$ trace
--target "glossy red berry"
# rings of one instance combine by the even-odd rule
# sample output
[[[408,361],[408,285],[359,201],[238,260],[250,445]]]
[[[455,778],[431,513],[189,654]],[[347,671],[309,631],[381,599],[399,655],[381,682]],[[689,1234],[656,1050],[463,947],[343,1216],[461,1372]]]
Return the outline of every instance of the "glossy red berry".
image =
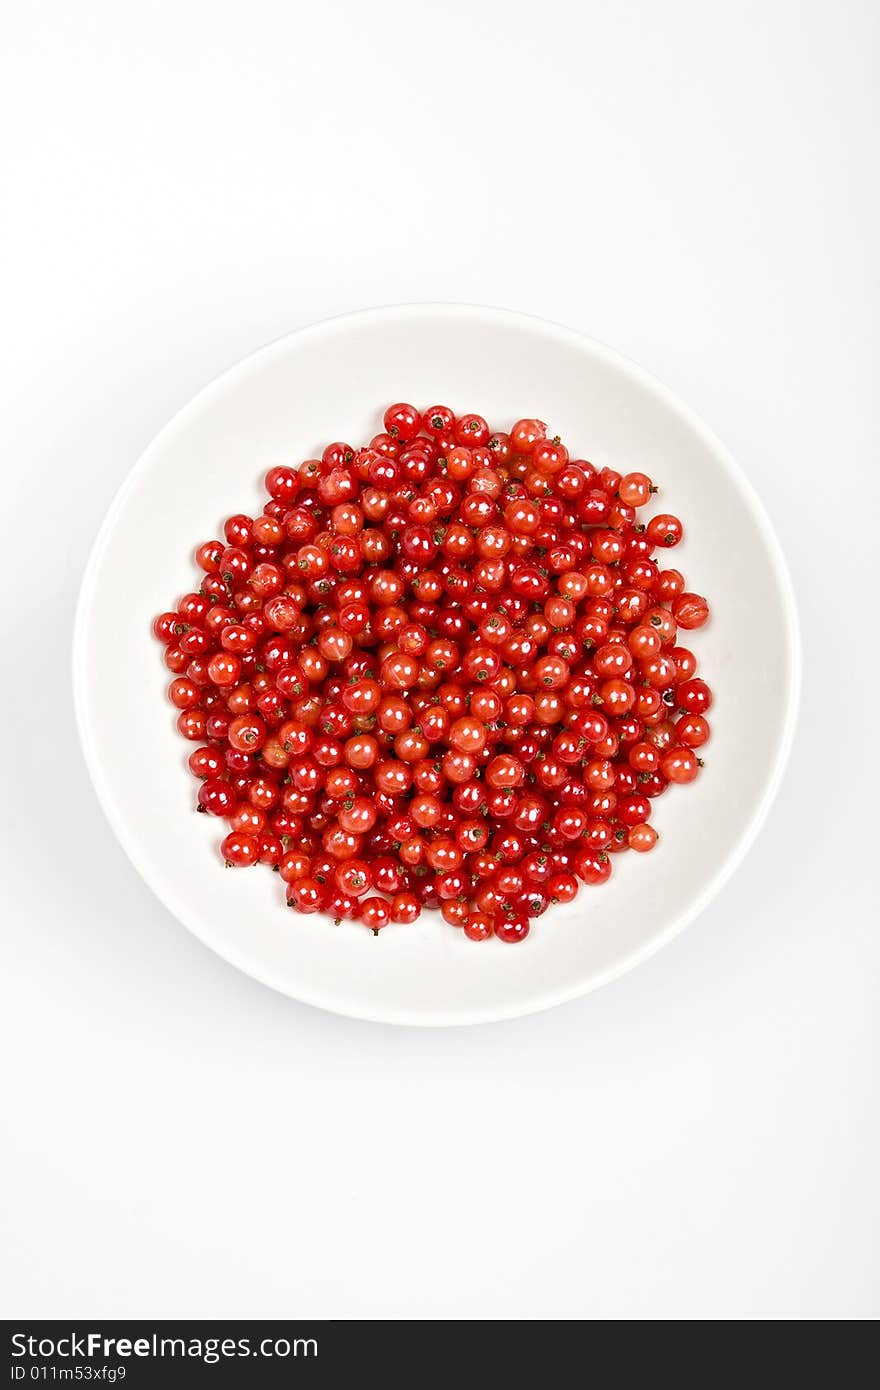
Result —
[[[405,443],[414,439],[422,426],[422,418],[418,410],[412,405],[401,403],[388,407],[384,414],[383,421],[386,432],[393,438],[398,439]]]
[[[684,592],[675,597],[672,604],[672,614],[677,624],[687,630],[699,628],[705,624],[709,616],[709,606],[707,600],[701,596],[694,593]]]
[[[254,834],[233,831],[224,838],[220,847],[220,852],[227,866],[243,867],[257,863],[259,856],[259,842]]]
[[[513,944],[524,941],[529,934],[530,926],[529,918],[524,912],[511,909],[499,912],[495,916],[493,924],[494,934],[503,942]]]

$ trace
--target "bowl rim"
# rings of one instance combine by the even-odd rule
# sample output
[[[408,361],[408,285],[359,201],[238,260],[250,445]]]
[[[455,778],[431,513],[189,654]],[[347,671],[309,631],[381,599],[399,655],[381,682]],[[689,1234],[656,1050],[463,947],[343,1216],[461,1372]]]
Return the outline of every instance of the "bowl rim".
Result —
[[[150,440],[115,491],[89,551],[79,588],[72,633],[71,668],[76,726],[88,774],[104,816],[134,868],[164,907],[204,945],[237,969],[284,996],[344,1017],[402,1026],[442,1027],[494,1022],[535,1014],[589,994],[623,975],[664,947],[703,912],[740,866],[765,823],[780,786],[790,754],[799,712],[802,684],[802,652],[799,620],[792,581],[780,542],[764,506],[745,471],[703,420],[661,381],[625,355],[586,334],[545,318],[513,310],[469,303],[428,301],[393,304],[345,312],[302,326],[276,338],[224,369],[191,396]],[[537,993],[527,1007],[450,1009],[439,1007],[417,1013],[371,1009],[307,987],[295,994],[267,970],[214,941],[197,914],[156,885],[142,859],[139,844],[118,811],[93,740],[87,710],[89,682],[84,659],[86,629],[98,575],[112,532],[129,496],[169,437],[212,401],[275,356],[282,356],[294,339],[322,337],[355,322],[365,324],[417,318],[426,313],[509,324],[555,336],[560,341],[591,353],[654,395],[700,438],[741,494],[766,549],[781,595],[787,651],[788,684],[782,730],[764,790],[721,867],[698,895],[656,933],[587,980]]]

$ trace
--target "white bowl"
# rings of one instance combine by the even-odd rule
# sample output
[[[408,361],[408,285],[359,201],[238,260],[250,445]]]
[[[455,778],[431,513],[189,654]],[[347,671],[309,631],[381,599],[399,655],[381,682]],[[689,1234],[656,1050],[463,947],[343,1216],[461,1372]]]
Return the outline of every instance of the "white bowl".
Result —
[[[252,355],[205,389],[162,430],[127,477],[97,537],[83,580],[75,631],[74,684],[80,734],[96,792],[124,849],[157,896],[193,933],[233,965],[290,996],[341,1013],[377,1021],[434,1025],[501,1019],[539,1010],[586,992],[645,959],[693,919],[719,890],[752,843],[778,786],[795,722],[799,669],[795,606],[780,548],[761,505],[738,466],[698,419],[653,378],[609,349],[560,327],[513,313],[461,306],[406,306],[345,316],[298,332]],[[224,872],[216,849],[222,830],[216,819],[194,813],[195,789],[165,690],[169,676],[149,627],[153,616],[199,583],[191,556],[196,542],[215,536],[225,515],[259,508],[262,474],[274,463],[300,461],[337,437],[361,443],[379,429],[385,404],[398,399],[478,411],[501,429],[521,415],[539,415],[579,454],[600,465],[647,472],[660,484],[662,508],[682,515],[688,535],[670,559],[713,604],[708,627],[686,636],[716,694],[705,770],[694,785],[669,790],[652,815],[662,837],[653,854],[618,856],[610,884],[582,890],[573,904],[548,910],[523,944],[471,943],[435,913],[380,933],[286,910],[280,880],[262,867],[253,872]]]

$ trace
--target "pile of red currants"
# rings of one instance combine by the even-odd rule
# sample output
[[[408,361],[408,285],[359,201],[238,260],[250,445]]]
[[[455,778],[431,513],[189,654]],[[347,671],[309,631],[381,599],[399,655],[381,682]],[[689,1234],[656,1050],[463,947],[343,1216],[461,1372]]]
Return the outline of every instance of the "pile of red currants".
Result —
[[[228,822],[220,853],[228,866],[267,863],[280,873],[292,908],[360,921],[376,932],[390,922],[411,923],[429,906],[473,940],[523,941],[534,917],[610,877],[615,852],[652,850],[651,802],[671,785],[697,778],[712,694],[677,635],[706,623],[708,603],[654,557],[682,540],[682,522],[669,513],[638,520],[656,489],[643,472],[623,474],[574,459],[539,419],[520,419],[508,433],[492,431],[479,415],[396,403],[384,414],[384,429],[363,449],[336,442],[298,467],[272,467],[265,478],[268,500],[259,517],[231,516],[220,539],[198,546],[201,587],[153,622],[173,678],[168,690],[181,735],[195,743],[188,765],[200,782],[198,809]]]

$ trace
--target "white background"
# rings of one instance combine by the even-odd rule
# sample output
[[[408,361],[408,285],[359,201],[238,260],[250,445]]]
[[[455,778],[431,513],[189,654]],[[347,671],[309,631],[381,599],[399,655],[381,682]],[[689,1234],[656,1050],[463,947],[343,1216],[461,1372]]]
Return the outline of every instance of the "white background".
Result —
[[[625,3],[404,3],[45,3],[7,17],[0,78],[3,178],[0,460],[3,482],[3,952],[2,1310],[7,1316],[866,1317],[880,1313],[877,1080],[877,661],[878,9],[869,0]],[[327,1016],[270,993],[213,957],[167,915],[129,866],[98,809],[75,741],[68,651],[75,594],[90,543],[113,492],[156,429],[209,378],[267,340],[314,319],[372,304],[434,299],[498,304],[553,318],[611,343],[653,371],[705,418],[746,467],[777,526],[795,578],[806,650],[802,718],[787,779],[761,839],[721,898],[676,942],[624,980],[589,998],[526,1021],[454,1031],[395,1030]],[[718,517],[718,545],[737,544]]]

